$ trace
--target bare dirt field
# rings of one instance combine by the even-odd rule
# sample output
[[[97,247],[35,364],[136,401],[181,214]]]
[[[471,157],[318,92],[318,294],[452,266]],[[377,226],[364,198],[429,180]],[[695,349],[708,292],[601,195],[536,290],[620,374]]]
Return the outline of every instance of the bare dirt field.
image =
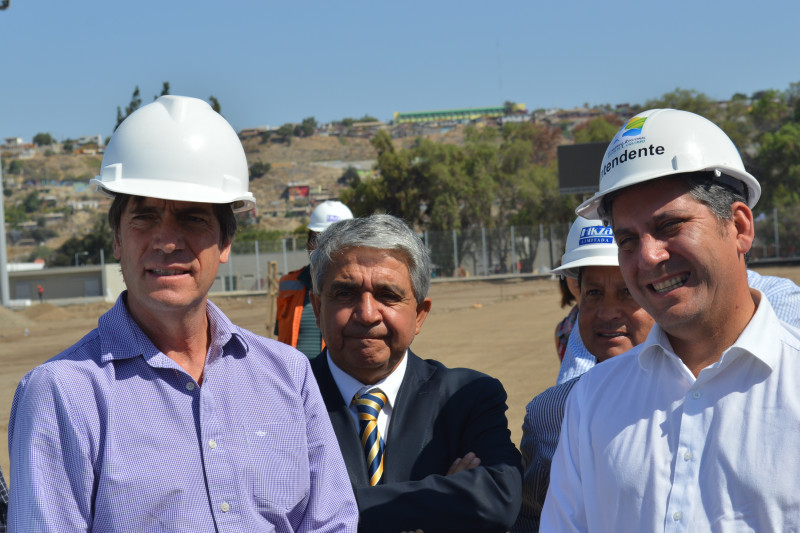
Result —
[[[555,383],[558,367],[553,337],[554,327],[568,311],[560,309],[557,282],[547,279],[526,280],[510,279],[490,282],[475,281],[433,284],[430,295],[433,301],[432,311],[411,348],[422,357],[438,359],[449,366],[474,368],[500,379],[508,392],[509,422],[514,442],[519,444],[525,406],[532,397]],[[107,304],[80,305],[61,308],[45,303],[16,312],[0,307],[0,445],[0,467],[8,474],[7,431],[10,408],[16,384],[27,371],[74,343],[95,326],[99,315],[111,306]],[[265,334],[266,296],[212,299],[226,312],[233,322],[260,334]],[[800,284],[800,267],[758,269],[762,274],[784,276]]]

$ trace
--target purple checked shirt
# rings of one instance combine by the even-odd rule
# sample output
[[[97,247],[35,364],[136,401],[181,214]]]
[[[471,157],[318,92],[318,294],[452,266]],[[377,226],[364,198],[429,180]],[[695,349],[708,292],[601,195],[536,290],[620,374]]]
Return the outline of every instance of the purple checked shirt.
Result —
[[[207,308],[212,337],[202,387],[152,344],[126,311],[123,294],[114,307],[100,318],[98,327],[69,349],[28,373],[20,382],[13,401],[9,429],[12,489],[9,521],[10,531],[62,532],[73,531],[132,532],[355,532],[359,514],[338,444],[306,356],[288,346],[261,337],[235,326],[210,301]]]

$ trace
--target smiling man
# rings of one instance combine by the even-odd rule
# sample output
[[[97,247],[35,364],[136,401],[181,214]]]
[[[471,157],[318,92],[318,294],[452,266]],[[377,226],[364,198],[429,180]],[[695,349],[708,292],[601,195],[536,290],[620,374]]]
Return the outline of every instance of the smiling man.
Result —
[[[448,369],[439,362],[419,358],[408,349],[432,307],[428,297],[431,265],[426,248],[402,220],[385,214],[336,222],[321,234],[310,260],[314,291],[311,299],[327,348],[311,362],[346,462],[360,514],[359,530],[368,533],[411,531],[442,532],[506,532],[520,508],[520,456],[510,439],[506,416],[506,393],[498,380],[470,369]]]
[[[256,200],[248,190],[247,162],[240,141],[228,123],[205,102],[189,97],[165,96],[133,113],[120,125],[108,145],[95,185],[114,198],[108,217],[114,237],[114,257],[119,260],[127,290],[81,341],[27,374],[16,389],[9,425],[9,446],[14,484],[10,504],[10,530],[22,532],[254,531],[355,533],[357,510],[338,445],[306,357],[289,346],[256,335],[233,324],[207,297],[221,263],[227,263],[236,226],[235,212],[253,208]]]
[[[591,360],[592,366],[624,353],[645,340],[653,324],[653,318],[632,298],[618,265],[617,248],[612,230],[599,220],[590,220],[580,217],[573,223],[568,236],[566,253],[562,256],[561,266],[553,272],[577,280],[581,298],[576,328],[571,332],[566,351],[581,360]],[[541,513],[549,483],[551,462],[558,442],[567,399],[580,375],[540,393],[527,405],[520,448],[522,453],[524,473],[523,480],[523,499],[520,513],[511,533],[534,533],[539,531]]]
[[[608,147],[601,173],[600,191],[576,210],[585,217],[601,217],[613,227],[622,274],[632,295],[657,322],[644,342],[627,353],[606,361],[581,378],[568,398],[560,443],[553,459],[550,485],[542,517],[542,531],[792,531],[800,529],[800,454],[796,448],[800,437],[800,331],[780,321],[761,291],[749,288],[745,257],[754,240],[753,208],[761,192],[757,180],[745,170],[735,146],[715,124],[692,113],[673,110],[649,110],[628,121]]]

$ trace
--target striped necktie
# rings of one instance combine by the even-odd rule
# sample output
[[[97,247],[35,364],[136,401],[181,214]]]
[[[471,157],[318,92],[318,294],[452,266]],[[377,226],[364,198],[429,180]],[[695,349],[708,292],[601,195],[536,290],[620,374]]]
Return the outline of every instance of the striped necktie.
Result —
[[[360,429],[359,435],[364,449],[367,462],[370,486],[375,486],[380,482],[383,472],[384,441],[378,432],[377,418],[387,399],[384,393],[379,388],[374,388],[363,394],[354,398],[358,414]]]

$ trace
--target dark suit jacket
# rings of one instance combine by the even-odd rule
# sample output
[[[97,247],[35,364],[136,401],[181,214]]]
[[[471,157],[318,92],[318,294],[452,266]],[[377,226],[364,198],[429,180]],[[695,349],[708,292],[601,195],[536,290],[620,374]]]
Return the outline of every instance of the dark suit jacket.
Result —
[[[407,369],[393,408],[384,458],[384,473],[382,483],[374,488],[369,486],[365,459],[354,420],[332,377],[325,351],[312,361],[312,366],[343,454],[360,512],[360,531],[367,533],[399,532],[420,529],[427,533],[450,532],[506,532],[514,522],[521,505],[521,457],[510,438],[506,416],[506,393],[498,380],[471,369],[449,369],[437,361],[421,359],[409,351]],[[454,460],[472,451],[482,460],[479,467],[449,476],[445,475]]]

